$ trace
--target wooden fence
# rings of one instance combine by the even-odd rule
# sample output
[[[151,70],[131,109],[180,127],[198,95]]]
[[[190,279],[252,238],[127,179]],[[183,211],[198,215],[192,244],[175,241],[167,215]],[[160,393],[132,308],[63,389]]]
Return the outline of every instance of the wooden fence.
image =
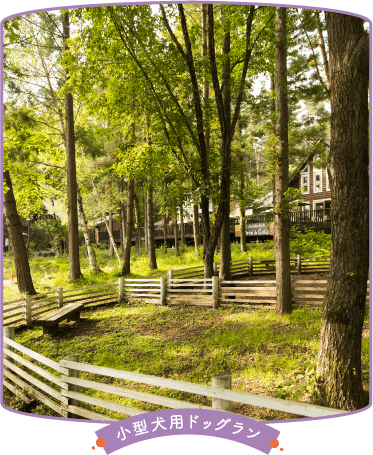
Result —
[[[231,275],[234,277],[243,276],[262,275],[275,274],[276,264],[275,259],[256,259],[249,257],[248,259],[244,259],[233,261],[231,263]],[[307,258],[299,255],[295,258],[290,258],[290,265],[291,273],[301,274],[304,273],[315,273],[328,272],[330,264],[330,257],[317,257]],[[176,270],[173,271],[174,277],[181,278],[198,278],[204,276],[204,267],[201,266]],[[214,263],[214,275],[219,276],[219,264]]]
[[[56,291],[52,291],[34,296],[26,295],[24,298],[3,302],[3,326],[17,326],[22,325],[31,326],[33,320],[37,319],[44,314],[63,307],[64,304],[79,302],[84,303],[85,307],[93,306],[98,304],[107,303],[118,302],[118,283],[110,283],[101,285],[95,285],[83,288],[69,290],[65,290],[59,286]]]
[[[235,304],[246,304],[251,306],[267,304],[276,305],[276,281],[248,279],[247,281],[221,280],[216,276],[209,279],[201,278],[178,278],[174,271],[170,270],[167,277],[143,279],[126,279],[120,278],[118,282],[71,290],[63,290],[63,288],[57,288],[57,293],[53,291],[10,301],[3,304],[3,327],[25,325],[30,327],[34,321],[44,314],[63,307],[63,305],[71,303],[83,303],[85,308],[102,304],[116,303],[122,301],[141,301],[148,303],[160,305],[171,304],[187,304],[207,306],[216,308],[220,305]],[[298,276],[293,278],[292,282],[293,304],[298,305],[321,305],[326,291],[327,280],[304,280]],[[367,299],[369,299],[369,281],[368,283]]]
[[[231,377],[227,375],[217,375],[212,378],[212,386],[186,382],[81,363],[79,354],[70,355],[58,362],[49,359],[14,341],[15,328],[4,328],[4,370],[4,386],[28,404],[36,400],[51,408],[55,413],[64,417],[80,417],[85,419],[103,421],[121,420],[126,416],[134,416],[147,412],[141,409],[141,402],[150,403],[156,406],[174,409],[186,408],[228,410],[233,402],[262,407],[306,417],[330,416],[345,413],[345,411],[241,392],[230,390]],[[172,390],[213,398],[211,406],[203,406],[194,402],[179,400],[170,397]],[[151,393],[136,390],[137,384],[145,384],[151,386]],[[120,386],[108,384],[106,378],[115,378],[125,382]],[[121,398],[117,401],[113,401],[113,396]]]

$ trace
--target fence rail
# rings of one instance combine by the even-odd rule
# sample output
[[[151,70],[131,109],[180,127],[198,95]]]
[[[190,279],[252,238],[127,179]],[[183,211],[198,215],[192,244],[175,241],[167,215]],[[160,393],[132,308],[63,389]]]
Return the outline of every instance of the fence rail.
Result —
[[[246,304],[251,306],[267,304],[276,305],[276,281],[257,280],[250,278],[246,281],[232,280],[220,280],[216,275],[209,279],[201,278],[191,278],[189,274],[184,279],[170,270],[167,277],[147,279],[126,279],[120,278],[118,282],[71,290],[64,290],[58,287],[56,292],[37,296],[27,296],[19,303],[3,302],[3,326],[32,326],[33,322],[43,315],[63,307],[63,305],[74,303],[83,303],[85,308],[97,305],[115,303],[123,301],[142,301],[146,303],[161,305],[170,304],[187,304],[208,306],[216,308],[220,305],[237,304]],[[326,291],[327,280],[302,280],[299,275],[292,280],[292,300],[295,305],[321,305]],[[369,299],[369,281],[367,291],[367,299]]]
[[[231,390],[231,377],[227,375],[217,375],[212,378],[212,386],[176,380],[81,363],[79,354],[71,355],[57,363],[29,349],[14,341],[15,329],[4,327],[4,386],[27,403],[36,400],[41,402],[63,417],[81,417],[91,420],[118,420],[111,414],[107,415],[108,411],[121,417],[138,415],[145,412],[139,403],[143,402],[168,408],[221,409],[221,400],[226,405],[233,402],[262,407],[306,417],[314,417],[338,415],[348,412],[340,410],[263,396]],[[205,406],[167,396],[169,389],[212,398],[212,406]],[[133,383],[151,385],[154,393],[154,387],[163,395],[133,390]],[[106,378],[113,378],[131,382],[131,389],[121,386],[109,385]],[[112,395],[126,399],[122,403],[112,402]]]
[[[251,257],[247,259],[243,259],[231,261],[231,274],[233,277],[244,276],[261,275],[274,274],[276,269],[276,263],[275,259],[255,259]],[[291,273],[295,273],[299,274],[306,273],[319,273],[329,271],[330,261],[330,256],[309,258],[298,256],[294,258],[290,258],[290,265]],[[204,276],[204,267],[202,266],[183,269],[173,270],[173,276],[179,278],[198,278]],[[218,276],[220,268],[218,263],[214,263],[214,275]]]

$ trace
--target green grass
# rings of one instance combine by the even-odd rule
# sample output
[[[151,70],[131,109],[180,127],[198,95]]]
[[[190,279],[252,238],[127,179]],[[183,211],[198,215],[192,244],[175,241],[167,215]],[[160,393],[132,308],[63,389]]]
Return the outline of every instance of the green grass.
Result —
[[[49,358],[58,361],[73,353],[81,353],[81,362],[112,368],[203,384],[211,384],[212,376],[221,373],[232,374],[234,390],[307,402],[312,392],[314,376],[317,360],[320,331],[320,311],[316,309],[295,309],[291,315],[278,317],[273,310],[257,309],[246,310],[237,306],[215,310],[197,307],[161,307],[142,304],[117,304],[117,305],[87,310],[82,314],[82,320],[71,327],[61,328],[58,336],[43,336],[41,328],[20,331],[16,335],[16,341]],[[103,381],[119,386],[164,395],[205,405],[211,405],[211,400],[203,397],[82,373],[82,377],[93,380]],[[291,415],[249,406],[235,404],[232,411],[255,418],[270,420],[295,418]],[[369,383],[369,339],[364,337],[362,357],[365,388]],[[160,409],[153,405],[114,396],[110,396],[110,400],[149,411]],[[103,398],[102,393],[86,389],[86,393]],[[107,415],[117,419],[124,417],[107,411]],[[89,409],[105,412],[94,408],[87,405]]]

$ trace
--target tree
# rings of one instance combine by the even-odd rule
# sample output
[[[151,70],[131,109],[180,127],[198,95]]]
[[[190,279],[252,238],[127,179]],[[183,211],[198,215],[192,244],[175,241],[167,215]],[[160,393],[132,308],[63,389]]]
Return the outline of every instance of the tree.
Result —
[[[317,368],[317,385],[316,400],[328,406],[349,410],[361,408],[366,404],[363,393],[361,365],[361,344],[367,287],[369,263],[369,178],[368,174],[369,132],[368,94],[369,74],[369,35],[364,30],[364,21],[357,17],[336,13],[326,12],[326,18],[329,46],[329,60],[331,103],[331,141],[328,163],[332,200],[332,251],[328,285],[322,308],[321,331],[318,363]]]
[[[83,276],[80,269],[79,246],[78,215],[77,198],[76,163],[74,127],[74,120],[73,97],[71,93],[65,91],[64,97],[65,101],[65,125],[66,147],[67,158],[66,163],[67,185],[67,201],[68,223],[69,260],[69,279],[72,283]],[[70,36],[69,12],[65,12],[62,17],[63,25],[63,36],[64,52],[68,51],[68,46],[67,41]],[[68,68],[65,71],[65,80],[68,80],[69,76]]]
[[[276,8],[276,38],[275,61],[275,105],[277,118],[276,123],[275,177],[274,182],[274,250],[276,262],[276,314],[292,313],[292,301],[290,267],[290,252],[289,243],[290,227],[288,210],[286,206],[286,199],[285,194],[288,188],[288,115],[287,92],[286,61],[287,56],[286,37],[286,8]]]
[[[81,38],[74,48],[85,62],[81,69],[77,68],[80,73],[78,85],[84,90],[88,88],[87,80],[95,80],[95,85],[118,87],[119,80],[123,88],[115,94],[122,99],[128,97],[120,106],[130,106],[134,112],[133,99],[150,115],[152,128],[159,130],[157,140],[162,138],[163,144],[183,168],[185,173],[193,182],[201,206],[205,273],[207,278],[212,275],[214,250],[219,237],[229,200],[230,161],[231,145],[243,97],[250,58],[271,15],[265,10],[257,9],[253,6],[225,7],[225,14],[232,24],[231,38],[234,45],[228,51],[230,55],[218,52],[220,46],[215,46],[216,39],[222,40],[220,15],[215,18],[214,6],[208,5],[208,59],[205,53],[201,58],[200,23],[197,34],[193,23],[188,23],[187,5],[160,5],[159,10],[154,11],[146,5],[137,6],[118,6],[99,9],[95,8],[77,11],[76,16],[81,19],[82,31]],[[213,154],[208,148],[206,131],[209,127],[206,123],[207,113],[203,90],[207,76],[213,86],[219,133],[218,145]],[[217,210],[214,224],[210,230],[209,209],[209,199],[212,186],[216,189]],[[229,93],[235,106],[228,106],[222,98],[227,98]],[[230,57],[232,64],[227,66],[223,77],[218,77]],[[215,178],[214,167],[219,169],[220,180]],[[108,58],[113,62],[109,70]],[[105,57],[105,61],[101,61],[101,52]],[[254,15],[259,18],[254,24]],[[97,45],[101,51],[97,53]],[[156,139],[152,133],[152,141]]]
[[[20,219],[18,214],[11,181],[10,177],[9,170],[6,170],[3,175],[6,188],[4,196],[4,207],[6,223],[10,237],[14,256],[18,287],[20,292],[32,295],[36,294],[32,280],[28,259],[28,255],[25,244]]]
[[[130,258],[132,242],[133,220],[134,198],[134,180],[127,180],[127,187],[128,195],[127,202],[126,225],[126,236],[124,248],[123,257],[122,275],[124,276],[130,274]]]
[[[67,40],[70,36],[68,11],[62,14],[62,32],[59,17],[49,12],[45,12],[32,15],[26,15],[19,18],[17,41],[12,40],[6,51],[7,61],[5,79],[8,96],[12,97],[14,103],[23,104],[32,107],[38,114],[35,118],[35,122],[43,125],[50,136],[64,144],[67,156],[66,165],[68,201],[69,251],[69,275],[70,281],[74,281],[81,276],[79,257],[78,224],[76,189],[74,121],[73,98],[71,93],[65,90],[63,94],[59,91],[69,77],[68,69],[62,67],[62,56],[68,52]]]
[[[94,248],[90,240],[90,235],[88,227],[88,223],[83,206],[83,202],[79,187],[77,187],[77,197],[78,211],[80,218],[80,222],[83,233],[85,239],[85,243],[87,250],[88,257],[91,271],[102,272],[102,271],[98,265],[95,253]]]

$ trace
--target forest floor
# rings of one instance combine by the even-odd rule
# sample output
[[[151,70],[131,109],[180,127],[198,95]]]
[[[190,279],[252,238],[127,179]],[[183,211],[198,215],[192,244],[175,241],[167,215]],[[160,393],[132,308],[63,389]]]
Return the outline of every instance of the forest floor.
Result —
[[[41,328],[20,330],[16,334],[16,341],[53,360],[57,361],[73,353],[81,353],[81,362],[202,384],[211,384],[212,376],[221,373],[232,374],[232,390],[304,402],[311,402],[317,360],[320,330],[320,307],[296,307],[291,315],[277,316],[274,309],[243,308],[236,304],[227,308],[213,309],[188,305],[155,306],[138,303],[124,303],[108,306],[94,307],[83,312],[81,320],[71,327],[62,325],[58,336],[43,335]],[[301,417],[276,411],[234,403],[233,412],[257,419],[270,421],[292,419]],[[57,415],[41,404],[26,407],[5,388],[4,404],[9,407],[34,414]],[[364,387],[367,393],[369,386],[369,323],[367,310],[364,326],[362,349],[362,363]],[[106,378],[105,382],[115,385],[163,395],[167,392],[158,388]],[[168,395],[174,398],[211,406],[211,399],[180,392],[169,391]],[[116,397],[118,403],[150,411],[162,409],[153,405]],[[122,419],[122,415],[96,408],[94,412],[101,412],[113,418]],[[101,392],[88,390],[84,392],[99,397],[104,397]],[[273,279],[273,276],[258,277],[254,279]],[[94,379],[92,375],[86,375],[87,379]],[[327,278],[324,273],[317,278]]]

